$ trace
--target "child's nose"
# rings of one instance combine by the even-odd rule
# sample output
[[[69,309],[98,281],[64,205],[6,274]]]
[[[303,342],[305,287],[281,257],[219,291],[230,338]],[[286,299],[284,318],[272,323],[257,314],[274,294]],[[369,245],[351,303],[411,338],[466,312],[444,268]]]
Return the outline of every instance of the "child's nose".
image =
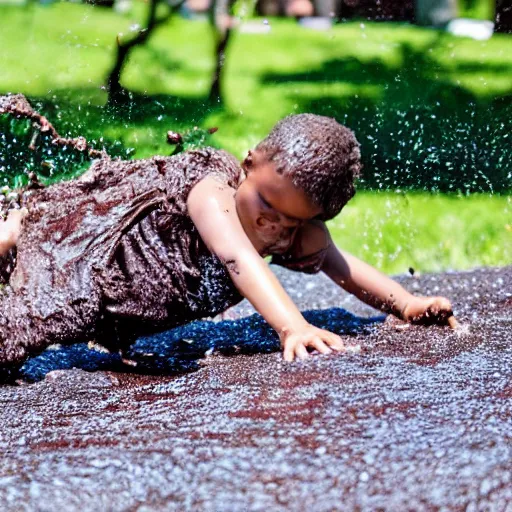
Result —
[[[292,219],[284,215],[280,215],[280,224],[285,228],[296,228],[302,225],[303,221],[296,219]]]

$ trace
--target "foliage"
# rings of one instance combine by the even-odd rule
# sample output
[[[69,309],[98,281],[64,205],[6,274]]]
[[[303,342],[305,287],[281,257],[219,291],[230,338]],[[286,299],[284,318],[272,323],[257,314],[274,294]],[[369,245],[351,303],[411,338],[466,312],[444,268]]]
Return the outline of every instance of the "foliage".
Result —
[[[146,48],[136,50],[122,77],[123,85],[133,91],[122,110],[105,112],[106,92],[100,87],[113,55],[116,34],[143,20],[144,10],[125,17],[89,6],[58,4],[48,9],[35,6],[23,10],[3,8],[6,21],[0,39],[0,64],[4,70],[0,88],[51,100],[59,109],[61,119],[72,116],[79,107],[88,118],[79,123],[97,138],[102,136],[136,148],[138,157],[166,151],[164,134],[169,128],[177,131],[196,125],[219,126],[218,143],[240,157],[280,118],[291,112],[308,111],[332,115],[352,126],[361,142],[366,172],[364,186],[372,188],[400,188],[448,191],[501,191],[511,189],[511,146],[507,139],[512,129],[512,38],[496,35],[489,43],[460,39],[432,30],[397,24],[343,23],[328,33],[307,32],[286,21],[272,19],[270,34],[235,33],[228,52],[225,77],[226,107],[209,104],[207,98],[213,64],[213,38],[207,23],[178,20],[158,29]],[[168,46],[170,33],[174,44]],[[22,70],[15,63],[22,60]]]
[[[459,15],[463,17],[487,20],[492,20],[494,17],[494,10],[495,0],[458,0],[459,8]]]

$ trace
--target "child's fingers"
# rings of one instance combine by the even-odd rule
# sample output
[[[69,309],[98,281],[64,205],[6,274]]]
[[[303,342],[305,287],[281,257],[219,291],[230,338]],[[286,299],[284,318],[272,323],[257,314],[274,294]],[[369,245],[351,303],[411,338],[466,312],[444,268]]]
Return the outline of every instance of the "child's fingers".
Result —
[[[346,350],[346,348],[340,337],[338,335],[330,333],[326,341],[331,349],[338,351],[342,351]]]
[[[452,315],[448,317],[447,322],[451,329],[455,330],[459,328],[460,324],[459,323],[453,315],[452,313]]]
[[[318,338],[314,338],[310,345],[312,347],[322,354],[323,354],[327,355],[332,353],[332,351],[321,338],[317,337]]]
[[[422,314],[413,319],[413,321],[429,324],[435,323],[440,324],[447,324],[449,316],[453,316],[452,306],[449,300],[443,297],[433,297],[428,300],[427,306]]]
[[[295,348],[295,352],[297,357],[301,360],[306,360],[309,356],[309,354],[306,348],[302,343],[298,343]]]
[[[12,219],[17,219],[15,220],[21,219],[27,215],[28,213],[28,209],[26,208],[21,208],[17,209],[10,209],[7,215],[7,220]]]
[[[346,349],[340,337],[337,335],[328,331],[316,328],[313,328],[313,331],[304,336],[297,336],[293,335],[287,338],[283,345],[283,359],[288,362],[292,362],[295,358],[303,360],[309,357],[309,353],[306,347],[311,347],[320,353],[326,355],[331,354],[333,350],[338,351],[345,351]]]
[[[429,308],[434,313],[446,312],[451,311],[452,307],[450,301],[447,299],[443,297],[437,297],[433,299],[431,304]]]
[[[294,346],[291,344],[285,344],[284,350],[283,357],[286,362],[292,362],[294,359]]]
[[[317,334],[320,339],[329,346],[330,349],[338,351],[343,351],[345,348],[344,344],[341,339],[341,337],[327,330],[317,329]]]

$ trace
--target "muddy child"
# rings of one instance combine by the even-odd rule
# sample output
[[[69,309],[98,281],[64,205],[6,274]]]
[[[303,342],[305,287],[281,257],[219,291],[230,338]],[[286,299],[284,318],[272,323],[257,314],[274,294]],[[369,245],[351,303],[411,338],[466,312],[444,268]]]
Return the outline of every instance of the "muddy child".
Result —
[[[52,344],[93,340],[114,350],[126,348],[139,336],[167,329],[201,318],[215,315],[247,298],[279,335],[286,360],[306,358],[312,349],[324,354],[345,349],[340,336],[309,324],[288,296],[264,259],[270,255],[273,263],[304,273],[324,272],[341,287],[377,309],[412,322],[445,323],[452,312],[449,301],[440,297],[416,297],[370,266],[335,246],[324,223],[338,214],[355,193],[354,181],[361,170],[359,144],[350,130],[330,118],[308,114],[285,117],[241,163],[224,151],[208,148],[173,156],[131,161],[99,159],[81,178],[34,191],[27,202],[28,214],[12,213],[0,228],[0,249],[4,255],[17,253],[14,267],[0,299],[0,366],[10,366]]]

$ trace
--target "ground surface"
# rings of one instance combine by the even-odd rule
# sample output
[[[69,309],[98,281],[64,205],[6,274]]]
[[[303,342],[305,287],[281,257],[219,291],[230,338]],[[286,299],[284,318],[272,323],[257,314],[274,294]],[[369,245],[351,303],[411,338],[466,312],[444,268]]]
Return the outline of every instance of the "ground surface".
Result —
[[[197,372],[165,377],[98,371],[54,370],[64,366],[66,350],[49,351],[28,363],[21,373],[32,380],[53,369],[45,379],[34,384],[0,387],[0,502],[3,510],[331,510],[335,509],[444,510],[512,510],[512,267],[402,279],[407,287],[421,293],[445,294],[452,297],[459,317],[468,329],[460,335],[443,328],[404,327],[354,318],[326,308],[340,305],[368,317],[368,313],[351,299],[340,297],[323,278],[281,274],[300,307],[324,309],[312,315],[312,320],[347,333],[346,340],[362,344],[361,355],[314,357],[305,363],[284,364],[278,353],[226,356],[214,354],[202,359],[202,367]],[[256,319],[209,325],[211,335],[224,352],[270,350],[276,343]],[[165,360],[165,336],[141,341],[141,349]],[[188,345],[207,345],[204,323],[187,333]],[[81,349],[82,366],[99,364],[85,348]],[[243,338],[254,341],[244,349]]]

